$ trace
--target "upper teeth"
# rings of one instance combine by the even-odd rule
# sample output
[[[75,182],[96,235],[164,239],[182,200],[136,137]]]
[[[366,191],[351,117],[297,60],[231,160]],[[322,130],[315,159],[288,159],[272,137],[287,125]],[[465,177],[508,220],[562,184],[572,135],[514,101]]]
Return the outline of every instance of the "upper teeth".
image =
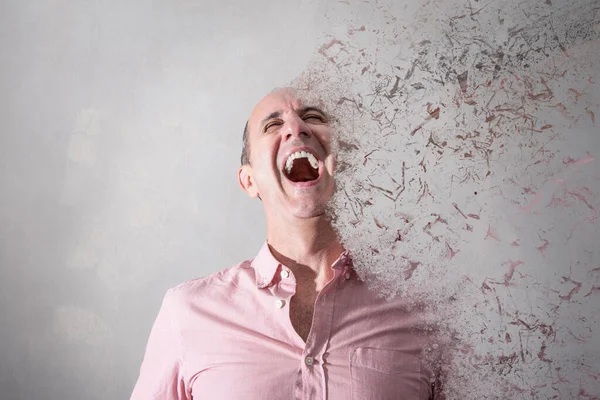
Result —
[[[285,167],[287,173],[290,173],[293,163],[294,160],[300,158],[307,158],[311,165],[314,169],[318,169],[318,162],[315,156],[310,153],[303,151],[299,151],[292,153],[288,158]]]

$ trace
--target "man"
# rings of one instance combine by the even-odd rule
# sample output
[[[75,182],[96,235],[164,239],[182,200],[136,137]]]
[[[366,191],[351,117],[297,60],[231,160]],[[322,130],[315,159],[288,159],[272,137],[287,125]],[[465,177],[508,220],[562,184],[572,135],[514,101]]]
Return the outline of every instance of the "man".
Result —
[[[365,399],[429,399],[431,395],[431,373],[422,357],[425,336],[418,311],[407,311],[405,300],[387,301],[376,296],[354,273],[349,255],[344,249],[325,214],[326,206],[334,191],[334,157],[332,153],[330,117],[320,105],[305,102],[302,93],[289,89],[275,90],[261,100],[252,112],[245,129],[242,165],[238,173],[240,186],[252,198],[261,198],[266,218],[267,240],[256,257],[204,278],[185,283],[168,291],[150,336],[140,374],[131,399],[328,399],[332,400]]]

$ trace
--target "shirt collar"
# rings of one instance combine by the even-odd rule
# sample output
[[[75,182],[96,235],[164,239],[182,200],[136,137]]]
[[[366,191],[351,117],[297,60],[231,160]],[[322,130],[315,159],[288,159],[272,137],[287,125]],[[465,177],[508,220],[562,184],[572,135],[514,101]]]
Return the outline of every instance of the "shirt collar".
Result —
[[[280,264],[271,253],[267,242],[265,242],[256,256],[252,261],[251,264],[255,271],[256,275],[256,284],[258,288],[265,288],[271,283],[280,265]]]
[[[265,242],[254,259],[252,260],[251,264],[256,273],[256,286],[261,289],[270,285],[281,264],[276,259],[271,252],[268,243]],[[352,260],[349,251],[344,251],[336,261],[332,265],[332,269],[342,269],[344,273],[352,268]]]
[[[351,269],[352,269],[352,259],[349,251],[347,250],[346,249],[332,265],[333,270],[334,269],[342,269],[345,271]]]

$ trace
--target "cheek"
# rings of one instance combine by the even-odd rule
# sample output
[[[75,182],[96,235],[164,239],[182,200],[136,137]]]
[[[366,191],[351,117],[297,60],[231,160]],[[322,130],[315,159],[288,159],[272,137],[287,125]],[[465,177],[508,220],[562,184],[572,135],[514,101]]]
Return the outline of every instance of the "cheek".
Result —
[[[319,136],[321,142],[327,152],[331,152],[331,143],[332,137],[331,130],[327,129],[320,135]]]
[[[263,188],[263,190],[274,184],[275,180],[279,179],[279,175],[277,170],[268,160],[264,160],[259,163],[256,163],[254,167],[254,174],[255,180],[258,186]]]

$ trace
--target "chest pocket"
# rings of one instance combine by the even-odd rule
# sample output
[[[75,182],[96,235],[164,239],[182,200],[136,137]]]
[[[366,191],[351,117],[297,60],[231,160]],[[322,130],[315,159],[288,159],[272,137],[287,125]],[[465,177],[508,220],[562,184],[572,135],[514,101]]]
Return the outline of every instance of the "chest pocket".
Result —
[[[353,400],[415,400],[428,399],[430,395],[428,388],[429,384],[428,376],[421,371],[421,361],[419,357],[399,350],[381,349],[365,347],[359,347],[352,350],[350,357],[351,391]]]

